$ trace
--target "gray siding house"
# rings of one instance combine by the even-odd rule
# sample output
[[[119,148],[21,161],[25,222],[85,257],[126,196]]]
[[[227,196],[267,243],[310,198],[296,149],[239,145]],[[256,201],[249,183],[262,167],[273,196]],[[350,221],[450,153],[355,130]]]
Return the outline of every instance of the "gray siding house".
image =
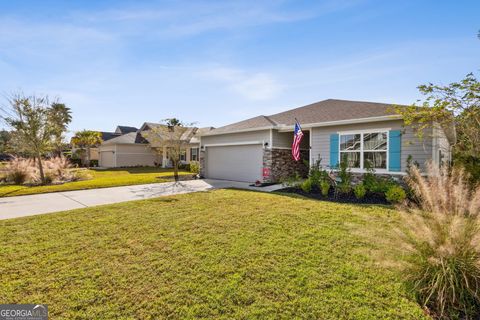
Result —
[[[401,117],[391,113],[393,105],[378,103],[330,99],[269,116],[259,116],[215,129],[201,136],[200,141],[200,159],[202,174],[207,178],[255,182],[253,181],[273,182],[294,174],[295,172],[304,173],[308,170],[303,161],[294,162],[291,155],[291,146],[293,139],[293,130],[296,118],[300,122],[304,136],[301,146],[301,157],[311,164],[320,159],[323,167],[335,169],[341,159],[347,160],[352,172],[363,173],[368,164],[372,165],[377,173],[396,175],[405,174],[407,160],[409,156],[423,168],[428,160],[438,164],[450,161],[450,147],[455,138],[454,129],[445,130],[441,128],[431,129],[421,141],[414,134],[412,128],[404,127]]]

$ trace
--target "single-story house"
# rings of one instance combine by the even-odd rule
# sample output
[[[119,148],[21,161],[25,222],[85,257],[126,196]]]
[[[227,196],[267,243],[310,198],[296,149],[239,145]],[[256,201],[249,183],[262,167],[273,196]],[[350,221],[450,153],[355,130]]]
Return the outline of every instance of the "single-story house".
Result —
[[[104,167],[122,167],[145,166],[152,166],[156,165],[164,167],[170,167],[171,165],[167,153],[167,148],[164,146],[152,146],[150,142],[146,139],[145,132],[159,126],[165,126],[162,124],[147,122],[138,129],[134,128],[128,132],[110,138],[102,142],[98,149],[99,153],[99,166]],[[191,127],[189,130],[189,140],[181,157],[181,162],[186,165],[192,161],[199,161],[199,139],[198,134],[202,133],[206,133],[214,128],[197,128]]]
[[[128,126],[117,126],[115,131],[111,132],[99,131],[101,135],[102,143],[107,141],[121,136],[128,133],[135,132],[138,130],[137,128]],[[72,144],[72,154],[79,152],[78,156],[79,155],[82,161],[82,163],[86,164],[87,155],[86,152],[88,151],[78,148]],[[90,155],[89,158],[91,160],[95,160],[100,161],[99,146],[101,145],[89,148]]]
[[[418,139],[410,127],[404,127],[402,118],[392,112],[393,105],[379,103],[329,99],[269,116],[260,116],[217,128],[200,136],[200,156],[201,174],[208,178],[253,182],[257,181],[272,182],[292,175],[296,172],[306,172],[308,165],[320,159],[322,167],[337,168],[340,159],[345,159],[353,172],[363,173],[369,161],[377,173],[396,175],[405,174],[408,156],[422,167],[430,160],[436,163],[451,161],[451,146],[455,139],[454,128],[435,128],[430,130],[422,140]],[[301,124],[304,135],[300,148],[302,160],[295,162],[291,155],[291,148],[295,119]]]

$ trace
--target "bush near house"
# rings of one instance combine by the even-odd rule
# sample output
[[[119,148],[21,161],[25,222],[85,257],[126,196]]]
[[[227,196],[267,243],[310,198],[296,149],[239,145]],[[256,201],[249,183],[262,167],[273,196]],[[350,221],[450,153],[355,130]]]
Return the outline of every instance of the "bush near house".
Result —
[[[382,204],[395,203],[404,199],[401,195],[406,193],[401,186],[391,178],[378,176],[373,169],[369,169],[363,177],[364,180],[354,186],[351,172],[346,162],[342,161],[339,166],[338,171],[329,173],[321,167],[320,160],[311,166],[308,178],[304,181],[298,176],[294,176],[284,180],[285,189],[279,191],[282,192],[292,192],[301,194],[308,197],[337,202],[354,203]],[[391,196],[387,199],[386,194],[390,189]]]
[[[390,202],[391,203],[399,203],[403,202],[406,198],[406,194],[405,190],[401,187],[397,185],[392,185],[394,186],[390,186],[385,194],[386,200]]]
[[[359,183],[361,184],[357,184],[353,189],[355,195],[357,199],[363,199],[365,196],[367,192],[367,191],[363,183]]]

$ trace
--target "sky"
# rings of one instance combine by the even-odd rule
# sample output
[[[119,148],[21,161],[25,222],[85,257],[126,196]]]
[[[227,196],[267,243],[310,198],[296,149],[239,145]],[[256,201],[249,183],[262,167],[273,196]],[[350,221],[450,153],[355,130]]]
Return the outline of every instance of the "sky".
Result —
[[[410,104],[421,98],[416,87],[424,83],[446,84],[459,80],[471,71],[479,75],[480,63],[480,1],[373,1],[369,0],[267,1],[102,1],[0,0],[0,104],[5,105],[7,96],[20,92],[57,98],[71,108],[73,115],[70,132],[85,129],[113,131],[117,125],[141,126],[143,122],[156,122],[173,117],[198,126],[221,126],[255,116],[272,114],[329,98],[404,104]]]

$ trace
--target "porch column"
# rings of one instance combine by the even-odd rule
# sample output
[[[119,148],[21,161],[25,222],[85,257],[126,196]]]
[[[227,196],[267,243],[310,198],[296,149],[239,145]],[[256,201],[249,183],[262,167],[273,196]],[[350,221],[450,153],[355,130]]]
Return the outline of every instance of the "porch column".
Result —
[[[163,146],[162,159],[162,168],[166,168],[167,166],[168,159],[167,154],[167,147],[165,146]]]

